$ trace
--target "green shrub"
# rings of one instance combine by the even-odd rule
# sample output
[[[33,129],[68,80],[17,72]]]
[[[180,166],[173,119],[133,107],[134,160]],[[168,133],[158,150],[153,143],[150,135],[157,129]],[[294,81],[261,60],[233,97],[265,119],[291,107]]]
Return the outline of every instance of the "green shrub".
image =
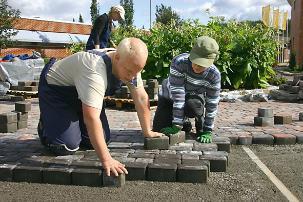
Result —
[[[268,80],[275,75],[272,67],[276,59],[278,44],[275,39],[276,32],[272,29],[266,27],[259,23],[255,25],[250,23],[242,22],[241,23],[231,20],[227,21],[223,18],[215,17],[206,25],[203,25],[196,20],[184,21],[181,25],[177,27],[173,24],[169,25],[155,24],[150,31],[146,31],[133,28],[123,29],[119,28],[113,33],[112,38],[117,45],[123,38],[133,36],[141,39],[148,45],[149,55],[146,66],[142,73],[143,79],[156,78],[162,80],[168,76],[170,63],[173,57],[181,53],[190,51],[194,41],[198,36],[207,35],[216,39],[220,47],[220,57],[215,63],[222,75],[222,88],[237,89],[244,89],[263,88],[268,86]]]

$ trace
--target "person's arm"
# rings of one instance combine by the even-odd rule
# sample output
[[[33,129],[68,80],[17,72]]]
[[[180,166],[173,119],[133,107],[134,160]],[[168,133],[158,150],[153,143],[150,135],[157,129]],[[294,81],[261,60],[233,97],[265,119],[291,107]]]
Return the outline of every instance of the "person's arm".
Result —
[[[130,88],[131,95],[135,104],[135,106],[140,123],[143,133],[145,137],[159,137],[163,135],[164,134],[152,131],[151,122],[151,117],[149,100],[148,96],[144,88],[144,86],[140,86],[136,88]]]
[[[99,49],[100,47],[100,36],[102,33],[105,27],[108,23],[108,19],[106,15],[101,15],[101,16],[97,18],[94,24],[94,29],[93,29],[96,33],[93,38],[93,40],[95,45],[95,49]]]
[[[178,61],[178,57],[173,60],[170,68],[170,72],[168,80],[170,84],[170,88],[169,90],[171,94],[173,102],[173,124],[180,126],[184,125],[183,124],[184,114],[185,94],[185,75],[184,70],[185,64],[183,64]]]
[[[101,111],[95,108],[89,106],[85,104],[82,104],[83,114],[84,120],[90,140],[96,152],[102,163],[102,165],[107,175],[110,176],[111,171],[116,177],[120,172],[120,174],[125,173],[127,174],[127,170],[125,169],[124,165],[117,161],[112,158],[107,147],[104,137],[102,125],[100,118],[99,119]]]
[[[205,98],[205,115],[204,122],[203,131],[212,131],[212,130],[214,126],[214,120],[217,113],[219,100],[220,100],[221,78],[219,71],[213,71],[214,76],[212,77],[211,86],[210,85],[208,89],[207,87]]]

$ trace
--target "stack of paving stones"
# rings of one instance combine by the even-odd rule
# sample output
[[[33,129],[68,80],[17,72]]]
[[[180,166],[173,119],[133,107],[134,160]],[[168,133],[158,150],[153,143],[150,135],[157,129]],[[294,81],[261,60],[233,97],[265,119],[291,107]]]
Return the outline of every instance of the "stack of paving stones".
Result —
[[[240,136],[238,138],[239,144],[245,145],[248,144],[262,144],[271,145],[275,144],[279,145],[288,144],[296,144],[296,142],[300,143],[301,142],[300,138],[290,134],[283,134],[275,133],[273,134],[255,134],[252,136],[248,135]],[[291,124],[292,122],[292,116],[287,114],[284,114],[274,115],[273,109],[269,108],[258,108],[258,116],[254,118],[254,125],[256,126],[267,127],[273,127],[274,125]],[[300,116],[299,114],[299,118],[300,120]],[[299,138],[298,140],[296,139]]]
[[[288,81],[284,84],[282,84],[280,85],[278,90],[272,90],[270,93],[271,97],[276,100],[291,102],[302,102],[303,100],[303,75],[295,75],[293,81]]]
[[[149,97],[149,99],[156,100],[158,99],[159,84],[157,80],[158,79],[148,79],[145,86],[144,86],[147,93]]]
[[[27,128],[28,120],[28,113],[31,109],[31,104],[28,102],[22,101],[20,102],[16,102],[15,105],[15,110],[11,112],[5,113],[0,114],[0,133],[11,133],[15,132],[19,129]]]
[[[130,99],[131,98],[130,91],[128,87],[124,85],[123,87],[122,85],[122,87],[115,91],[115,98],[128,99]]]
[[[10,90],[21,91],[38,91],[38,87],[39,83],[38,81],[18,81],[18,85],[16,86],[12,86],[11,85]]]

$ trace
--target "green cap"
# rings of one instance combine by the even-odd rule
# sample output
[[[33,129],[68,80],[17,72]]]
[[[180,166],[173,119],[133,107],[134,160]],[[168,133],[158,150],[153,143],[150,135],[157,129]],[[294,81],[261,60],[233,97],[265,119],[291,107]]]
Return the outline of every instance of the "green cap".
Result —
[[[191,51],[190,50],[190,54],[189,58],[191,62],[200,66],[205,67],[209,67],[213,64],[219,53],[219,46],[216,41],[212,38],[207,36],[202,36],[198,38],[197,38],[193,47]]]

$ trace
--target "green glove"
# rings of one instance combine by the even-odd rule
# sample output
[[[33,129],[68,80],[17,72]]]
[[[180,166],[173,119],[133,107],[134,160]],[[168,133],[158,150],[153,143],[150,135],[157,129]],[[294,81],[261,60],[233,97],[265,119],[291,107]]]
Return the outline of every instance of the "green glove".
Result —
[[[174,134],[178,133],[181,129],[182,128],[175,125],[173,125],[170,127],[163,128],[159,131],[162,133],[166,135],[173,134]]]
[[[203,143],[211,143],[212,141],[212,132],[210,131],[204,131],[206,132],[201,132],[197,134],[197,141]]]

